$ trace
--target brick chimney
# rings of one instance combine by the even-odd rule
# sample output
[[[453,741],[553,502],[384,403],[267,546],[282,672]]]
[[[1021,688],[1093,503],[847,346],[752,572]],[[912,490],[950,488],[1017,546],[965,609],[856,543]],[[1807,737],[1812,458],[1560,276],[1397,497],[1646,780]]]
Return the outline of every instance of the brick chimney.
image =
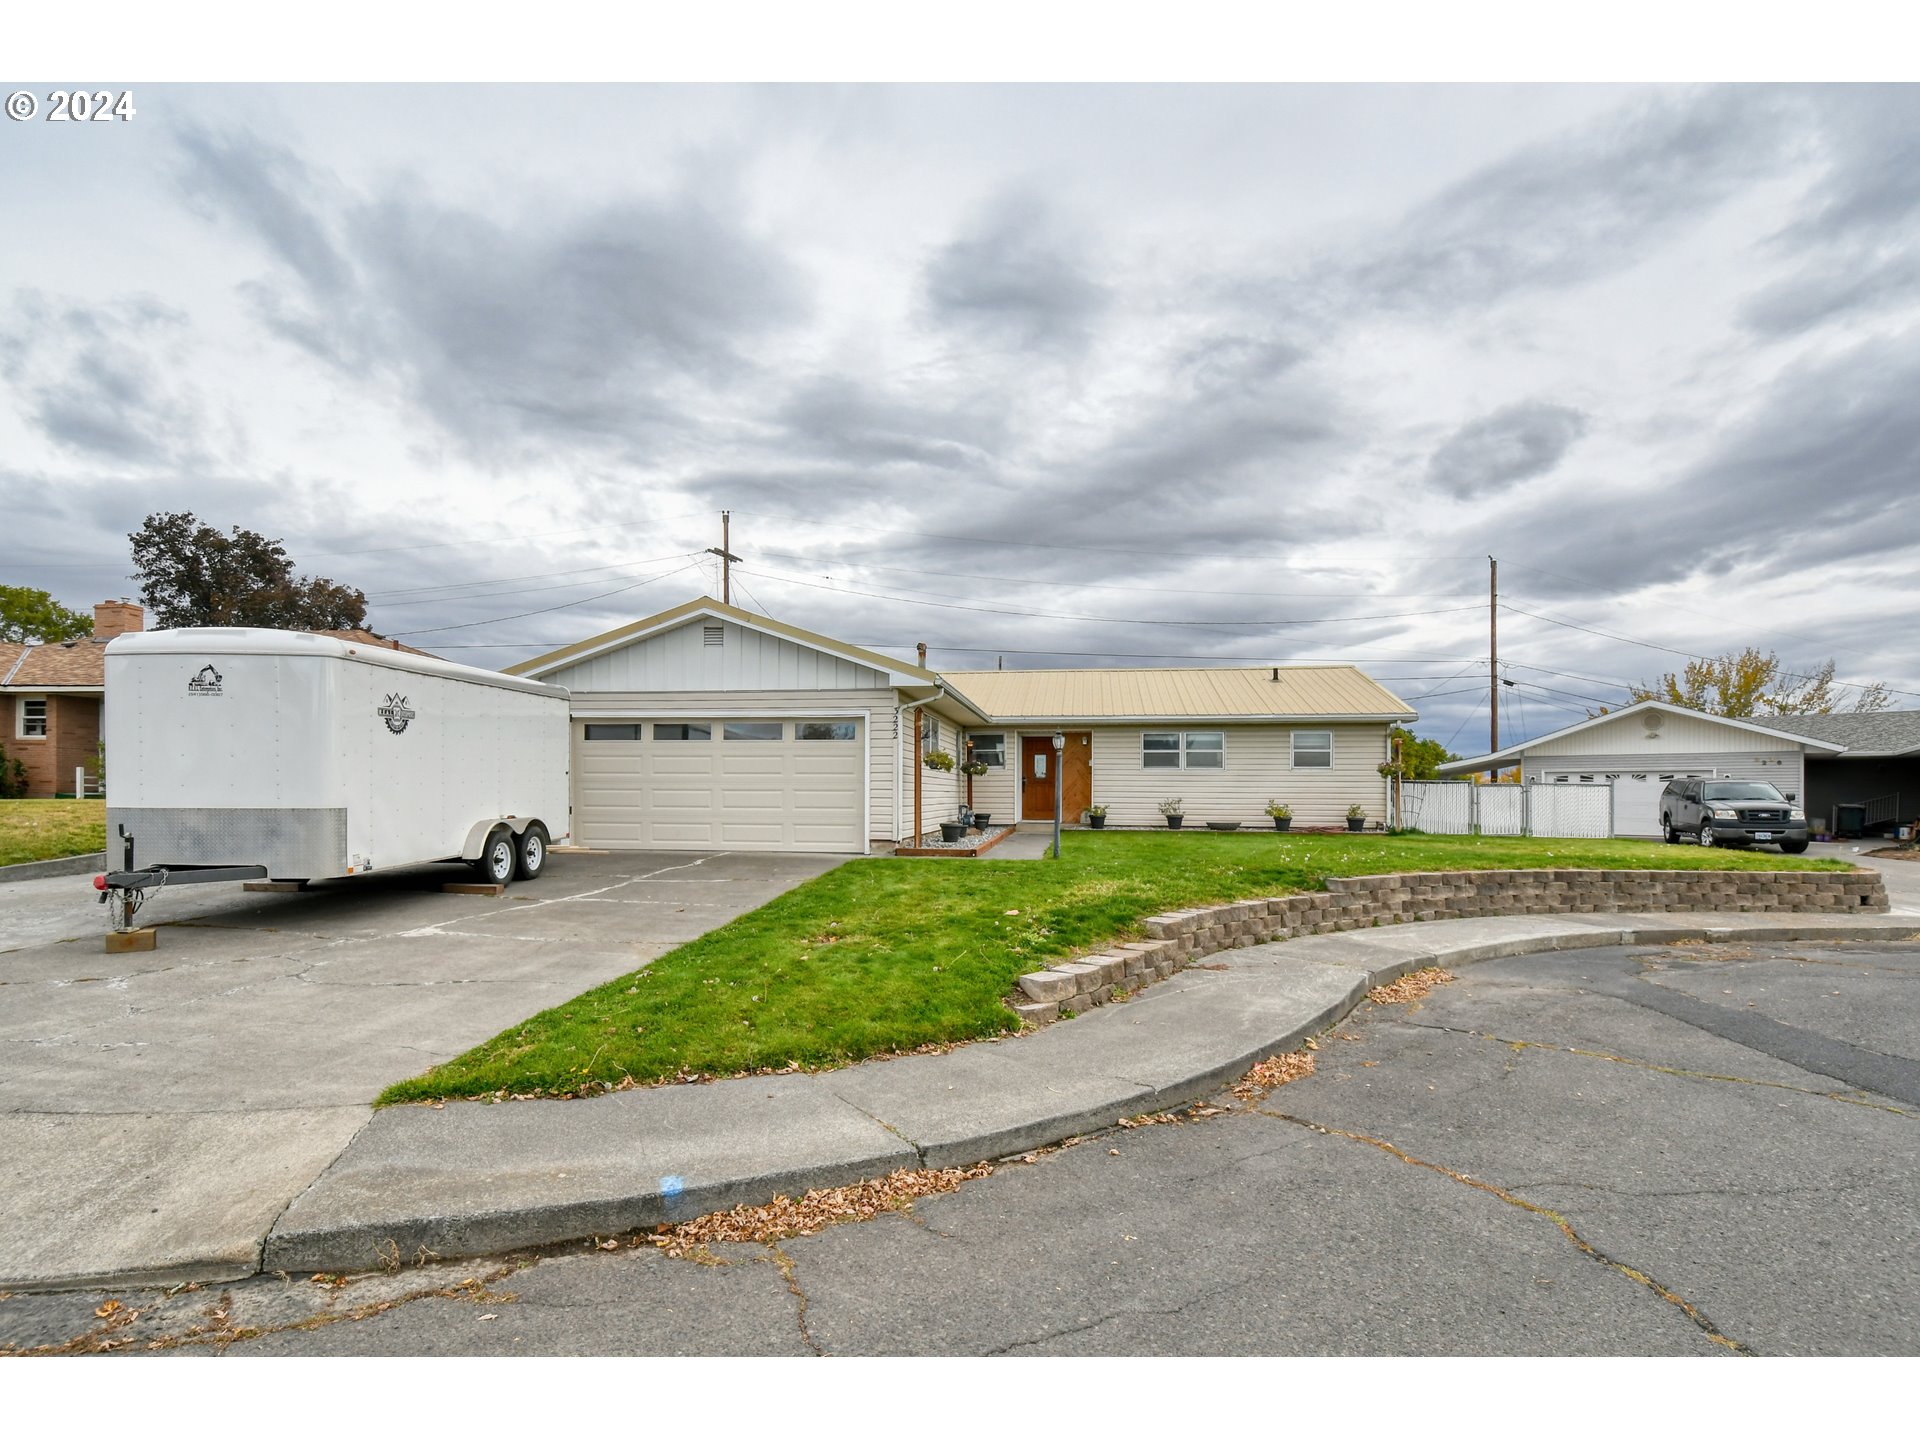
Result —
[[[103,641],[123,634],[139,632],[144,629],[144,608],[125,599],[100,602],[94,606],[94,638]]]

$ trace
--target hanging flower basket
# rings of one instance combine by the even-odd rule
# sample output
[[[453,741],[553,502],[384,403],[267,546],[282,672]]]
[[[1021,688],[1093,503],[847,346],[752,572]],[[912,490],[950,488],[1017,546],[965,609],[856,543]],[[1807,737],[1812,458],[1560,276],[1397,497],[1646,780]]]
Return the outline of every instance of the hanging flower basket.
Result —
[[[953,755],[945,751],[934,750],[926,753],[922,759],[927,769],[951,773],[955,767],[955,760]]]

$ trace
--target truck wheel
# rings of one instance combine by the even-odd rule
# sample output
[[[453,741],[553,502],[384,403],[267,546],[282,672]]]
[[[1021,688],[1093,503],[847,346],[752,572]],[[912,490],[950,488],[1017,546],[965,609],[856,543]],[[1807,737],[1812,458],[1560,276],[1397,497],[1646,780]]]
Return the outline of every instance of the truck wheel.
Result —
[[[1781,842],[1780,847],[1783,854],[1796,855],[1804,853],[1808,848],[1810,842],[1803,840],[1791,841]]]
[[[512,879],[515,871],[517,847],[512,832],[503,825],[489,834],[476,865],[485,881],[504,885]]]
[[[519,838],[516,848],[515,869],[516,878],[523,880],[533,880],[543,871],[548,849],[548,837],[543,825],[537,821],[529,824]]]
[[[1696,838],[1699,846],[1709,848],[1713,847],[1717,843],[1710,817],[1702,820]]]
[[[1672,825],[1670,816],[1663,816],[1662,820],[1665,842],[1670,845],[1680,843],[1680,834]]]

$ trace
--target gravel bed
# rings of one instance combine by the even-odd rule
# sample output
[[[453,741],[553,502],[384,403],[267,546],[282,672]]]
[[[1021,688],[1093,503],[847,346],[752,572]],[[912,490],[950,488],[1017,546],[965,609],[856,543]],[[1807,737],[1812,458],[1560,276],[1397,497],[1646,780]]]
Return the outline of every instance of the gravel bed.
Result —
[[[996,836],[1014,828],[1010,825],[989,826],[983,831],[969,830],[961,840],[952,843],[943,841],[937,828],[919,840],[915,848],[962,850],[975,848],[987,842]]]

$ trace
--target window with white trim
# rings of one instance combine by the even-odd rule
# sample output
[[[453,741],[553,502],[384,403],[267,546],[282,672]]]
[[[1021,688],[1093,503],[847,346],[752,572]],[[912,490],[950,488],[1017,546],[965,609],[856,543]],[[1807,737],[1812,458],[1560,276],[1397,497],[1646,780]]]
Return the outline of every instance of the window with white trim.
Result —
[[[46,699],[21,698],[19,709],[19,736],[23,738],[45,738],[48,733],[48,703]]]
[[[801,721],[795,723],[795,739],[799,741],[854,741],[857,737],[856,723],[852,721]]]
[[[590,722],[585,725],[584,740],[591,742],[617,741],[636,742],[641,740],[644,727],[641,723],[600,723]]]
[[[656,741],[711,741],[711,724],[702,722],[675,722],[671,723],[655,723],[652,728],[652,738]]]
[[[1143,768],[1168,769],[1224,769],[1225,735],[1220,731],[1196,731],[1192,732],[1141,732],[1141,762]]]
[[[1333,735],[1331,731],[1318,731],[1296,730],[1291,733],[1291,768],[1296,769],[1331,769],[1333,765]]]
[[[923,713],[921,721],[921,753],[923,757],[939,748],[939,723],[937,717],[929,713]]]
[[[1005,735],[1001,733],[974,733],[969,738],[973,751],[973,758],[993,768],[1005,768]]]
[[[785,729],[784,722],[772,721],[730,721],[723,724],[723,740],[728,741],[780,741],[784,739]]]

